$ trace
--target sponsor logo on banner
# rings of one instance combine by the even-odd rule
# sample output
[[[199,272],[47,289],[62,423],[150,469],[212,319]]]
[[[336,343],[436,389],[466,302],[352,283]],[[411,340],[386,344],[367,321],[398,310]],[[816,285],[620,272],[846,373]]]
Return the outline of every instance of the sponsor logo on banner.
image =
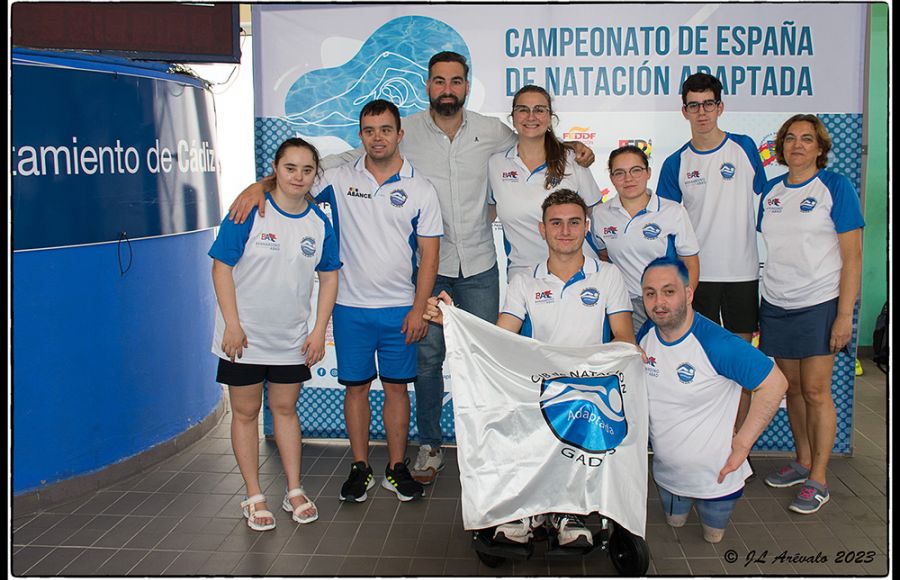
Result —
[[[596,132],[592,132],[589,127],[573,126],[563,133],[563,141],[579,141],[587,145],[592,145],[596,137]]]
[[[692,365],[688,363],[683,363],[676,369],[676,373],[680,381],[685,384],[691,383],[694,379],[696,371]]]
[[[583,290],[580,294],[580,298],[583,304],[590,307],[594,306],[598,303],[599,299],[599,292],[597,288],[591,287]]]
[[[398,189],[390,192],[390,201],[393,206],[397,207],[401,207],[407,202],[408,196],[403,189]]]
[[[589,453],[608,453],[615,449],[624,439],[628,431],[623,400],[625,385],[621,374],[604,374],[587,371],[575,371],[565,374],[553,374],[543,377],[541,386],[540,407],[548,426],[557,438],[565,444]]]
[[[300,248],[303,255],[307,257],[311,257],[314,256],[316,249],[316,242],[314,238],[310,237],[304,237],[300,243]]]
[[[776,133],[770,133],[759,142],[758,149],[763,166],[766,167],[776,161],[775,142]]]
[[[649,157],[651,156],[652,146],[652,139],[648,140],[638,139],[620,139],[618,142],[618,147],[630,146],[629,145],[638,147],[640,149]]]
[[[645,226],[642,230],[643,235],[646,239],[650,240],[654,240],[658,238],[661,232],[661,227],[654,223],[650,223]]]
[[[801,202],[800,207],[801,212],[808,213],[812,211],[815,207],[817,203],[816,199],[812,197],[808,197]]]
[[[721,165],[719,170],[722,177],[726,180],[731,180],[734,176],[736,172],[736,168],[733,164],[726,162]]]

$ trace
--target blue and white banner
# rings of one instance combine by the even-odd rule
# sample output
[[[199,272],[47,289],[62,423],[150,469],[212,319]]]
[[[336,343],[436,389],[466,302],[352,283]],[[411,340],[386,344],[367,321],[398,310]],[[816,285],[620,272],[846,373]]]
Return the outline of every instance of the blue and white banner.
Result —
[[[509,332],[454,307],[442,305],[447,356],[453,379],[454,412],[462,493],[462,515],[465,529],[481,529],[523,517],[552,512],[602,513],[641,537],[646,533],[648,406],[644,371],[638,348],[622,343],[582,347],[557,347]]]
[[[834,139],[828,167],[847,176],[859,189],[862,181],[861,157],[865,76],[866,4],[728,3],[587,4],[253,4],[256,159],[257,175],[268,174],[275,148],[286,138],[300,136],[312,141],[325,155],[358,146],[357,123],[359,110],[368,101],[380,97],[394,102],[404,116],[429,108],[425,85],[428,61],[434,53],[448,49],[466,56],[471,66],[467,108],[509,122],[512,96],[524,83],[540,84],[550,92],[558,121],[554,127],[559,138],[591,146],[597,159],[591,169],[604,198],[616,194],[605,167],[610,151],[627,144],[640,146],[650,156],[653,189],[664,159],[690,139],[690,126],[681,113],[680,87],[685,76],[699,71],[713,74],[724,83],[724,112],[719,122],[721,129],[753,138],[770,179],[786,171],[774,159],[774,136],[780,125],[794,113],[818,113]],[[849,452],[853,409],[853,357],[838,355],[833,380],[838,422],[835,452]],[[311,385],[327,387],[334,393],[307,391],[308,405],[317,409],[307,422],[325,425],[342,420],[333,349],[329,350]],[[794,445],[783,409],[757,444],[757,449],[788,450]],[[505,254],[500,222],[495,223],[495,243],[501,270],[501,294],[505,285]],[[454,437],[449,395],[441,422],[449,441]],[[327,436],[343,436],[340,425]]]

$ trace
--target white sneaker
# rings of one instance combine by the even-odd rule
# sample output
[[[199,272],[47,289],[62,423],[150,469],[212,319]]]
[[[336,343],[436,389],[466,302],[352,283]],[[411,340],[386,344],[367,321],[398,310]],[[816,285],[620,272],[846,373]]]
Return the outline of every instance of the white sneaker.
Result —
[[[419,448],[417,456],[411,472],[414,479],[423,485],[427,485],[432,483],[436,477],[437,473],[445,467],[443,451],[440,447],[433,447],[427,444],[423,444]]]
[[[528,517],[499,525],[495,531],[493,539],[496,541],[511,543],[524,544],[528,542],[533,536],[532,518]]]
[[[550,516],[550,525],[556,532],[559,545],[566,548],[587,548],[593,546],[593,537],[591,533],[585,526],[580,516],[569,514],[561,514],[555,513]]]

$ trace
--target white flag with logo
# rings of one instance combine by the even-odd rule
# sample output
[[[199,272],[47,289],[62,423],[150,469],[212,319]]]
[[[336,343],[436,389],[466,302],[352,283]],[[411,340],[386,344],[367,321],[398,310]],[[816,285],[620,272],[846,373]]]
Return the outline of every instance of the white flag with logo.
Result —
[[[465,529],[482,529],[524,517],[553,512],[584,514],[598,511],[642,538],[645,534],[647,493],[648,407],[643,366],[638,348],[621,342],[584,347],[556,347],[506,331],[457,308],[442,305],[448,366],[453,377],[452,390],[462,492],[462,518]]]

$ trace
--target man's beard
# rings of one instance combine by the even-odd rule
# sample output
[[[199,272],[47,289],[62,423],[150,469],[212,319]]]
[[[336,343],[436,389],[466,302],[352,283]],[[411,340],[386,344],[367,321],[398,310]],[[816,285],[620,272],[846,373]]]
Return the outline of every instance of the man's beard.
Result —
[[[680,327],[686,319],[687,315],[687,301],[680,306],[682,308],[670,310],[668,319],[662,324],[653,319],[648,312],[648,316],[655,323],[657,327],[665,331],[674,330]]]
[[[463,106],[463,102],[458,99],[455,95],[443,95],[437,99],[431,99],[430,104],[431,108],[439,115],[447,117],[455,115]],[[451,102],[441,102],[441,99],[445,99],[449,97],[454,100]]]

